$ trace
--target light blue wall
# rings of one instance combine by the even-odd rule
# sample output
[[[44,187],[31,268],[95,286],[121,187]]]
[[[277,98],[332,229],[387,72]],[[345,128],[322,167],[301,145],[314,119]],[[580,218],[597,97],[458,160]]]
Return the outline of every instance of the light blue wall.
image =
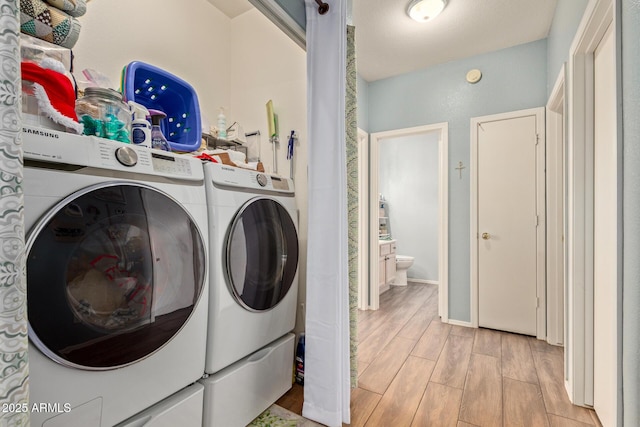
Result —
[[[449,124],[449,318],[462,321],[470,321],[470,192],[469,170],[470,148],[470,118],[475,117],[542,106],[546,105],[546,88],[547,58],[546,39],[511,48],[439,65],[415,72],[369,83],[369,128],[371,133],[381,131],[444,122]],[[482,80],[473,86],[465,81],[465,74],[472,68],[479,68],[483,74]],[[466,166],[460,179],[455,168],[460,160]]]
[[[640,426],[640,420],[640,341],[640,215],[640,176],[637,172],[640,162],[640,75],[638,71],[640,64],[640,0],[623,0],[617,3],[621,6],[622,48],[622,100],[623,122],[623,228],[624,232],[623,247],[623,283],[622,370],[623,386],[624,426]]]
[[[547,76],[547,95],[550,95],[558,75],[564,62],[568,61],[570,47],[581,19],[588,3],[588,0],[558,0],[555,13],[548,37]]]
[[[413,266],[408,270],[408,277],[435,281],[439,281],[438,262],[438,215],[439,211],[438,190],[438,145],[440,131],[432,132],[424,134],[381,139],[379,143],[379,190],[388,202],[387,207],[389,226],[392,238],[396,240],[397,254],[415,257]]]
[[[358,127],[363,130],[367,132],[369,131],[369,109],[368,105],[369,101],[368,84],[358,73],[357,78],[357,117]]]

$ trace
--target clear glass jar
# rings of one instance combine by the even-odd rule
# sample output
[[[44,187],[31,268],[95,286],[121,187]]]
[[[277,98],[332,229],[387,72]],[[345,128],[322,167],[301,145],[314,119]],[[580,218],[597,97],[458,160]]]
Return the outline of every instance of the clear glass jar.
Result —
[[[75,109],[79,120],[84,126],[84,134],[96,136],[127,143],[130,143],[131,114],[129,106],[124,102],[122,94],[112,89],[95,87],[89,87],[85,89],[84,96],[76,101]]]

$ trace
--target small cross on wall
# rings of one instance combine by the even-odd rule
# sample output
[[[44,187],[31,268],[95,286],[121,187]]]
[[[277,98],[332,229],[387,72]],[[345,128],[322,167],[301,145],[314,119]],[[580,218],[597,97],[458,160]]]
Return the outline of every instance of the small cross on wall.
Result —
[[[463,162],[459,160],[458,165],[455,169],[459,171],[459,179],[462,179],[462,170],[466,168],[463,164]]]

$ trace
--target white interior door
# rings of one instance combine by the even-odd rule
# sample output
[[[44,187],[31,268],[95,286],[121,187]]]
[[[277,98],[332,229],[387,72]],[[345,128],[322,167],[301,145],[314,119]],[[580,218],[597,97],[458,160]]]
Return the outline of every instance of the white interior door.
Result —
[[[539,115],[529,112],[522,115],[477,122],[477,241],[478,319],[479,326],[531,335],[537,335],[538,281],[538,227],[539,223],[537,186],[538,138]]]
[[[594,53],[594,246],[594,407],[604,427],[616,426],[617,376],[617,290],[618,255],[617,222],[618,211],[617,186],[616,84],[615,69],[615,43],[611,24]]]

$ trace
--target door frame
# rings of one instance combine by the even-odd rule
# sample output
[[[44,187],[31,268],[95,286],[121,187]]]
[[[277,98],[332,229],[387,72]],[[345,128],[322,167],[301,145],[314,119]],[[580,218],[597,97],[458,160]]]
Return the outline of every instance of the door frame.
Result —
[[[549,344],[556,345],[563,345],[564,341],[566,273],[565,269],[566,255],[565,223],[566,143],[566,119],[567,115],[566,78],[567,66],[563,64],[557,78],[548,100],[546,108],[546,130],[547,226],[547,330],[546,339]]]
[[[614,0],[591,0],[588,4],[570,48],[568,78],[567,170],[568,185],[567,204],[567,282],[565,360],[567,368],[565,375],[565,387],[573,404],[592,407],[594,380],[593,369],[594,345],[593,338],[594,292],[593,269],[594,238],[593,223],[594,166],[593,159],[594,152],[593,109],[594,89],[593,54],[609,25],[614,25],[615,40],[620,40],[620,28],[614,20]],[[622,135],[621,126],[618,122],[618,145]],[[620,296],[622,283],[620,279],[616,284]],[[621,381],[621,373],[619,369],[617,380]],[[619,44],[615,54],[619,58]],[[619,408],[622,400],[619,394],[618,399]],[[619,122],[621,116],[617,114]]]
[[[369,274],[369,225],[369,138],[369,134],[358,127],[357,133],[358,149],[358,191],[359,197],[358,210],[359,214],[358,227],[359,240],[358,273],[358,309],[363,310],[367,310],[369,306],[369,288],[368,284]]]
[[[444,323],[448,323],[448,186],[448,176],[449,172],[448,159],[448,122],[373,133],[370,136],[369,177],[370,179],[369,202],[369,242],[378,242],[378,227],[377,220],[379,211],[378,200],[379,187],[378,180],[379,144],[381,140],[393,137],[407,136],[439,131],[440,135],[438,145],[439,206],[438,257],[439,281],[439,315]],[[369,309],[375,310],[379,309],[379,286],[378,255],[379,249],[377,244],[369,244],[369,264],[370,302]]]
[[[536,311],[536,332],[539,339],[546,338],[546,238],[545,233],[546,223],[545,200],[546,196],[545,185],[545,111],[544,107],[535,108],[479,117],[471,118],[471,159],[470,163],[471,215],[470,239],[471,255],[471,322],[473,327],[479,327],[479,310],[478,303],[479,299],[478,260],[478,197],[477,193],[478,187],[478,124],[485,122],[503,120],[534,115],[536,116],[536,132],[538,136],[536,147],[536,208],[539,222],[536,231],[536,267],[537,271],[536,286],[536,292],[538,300]]]

